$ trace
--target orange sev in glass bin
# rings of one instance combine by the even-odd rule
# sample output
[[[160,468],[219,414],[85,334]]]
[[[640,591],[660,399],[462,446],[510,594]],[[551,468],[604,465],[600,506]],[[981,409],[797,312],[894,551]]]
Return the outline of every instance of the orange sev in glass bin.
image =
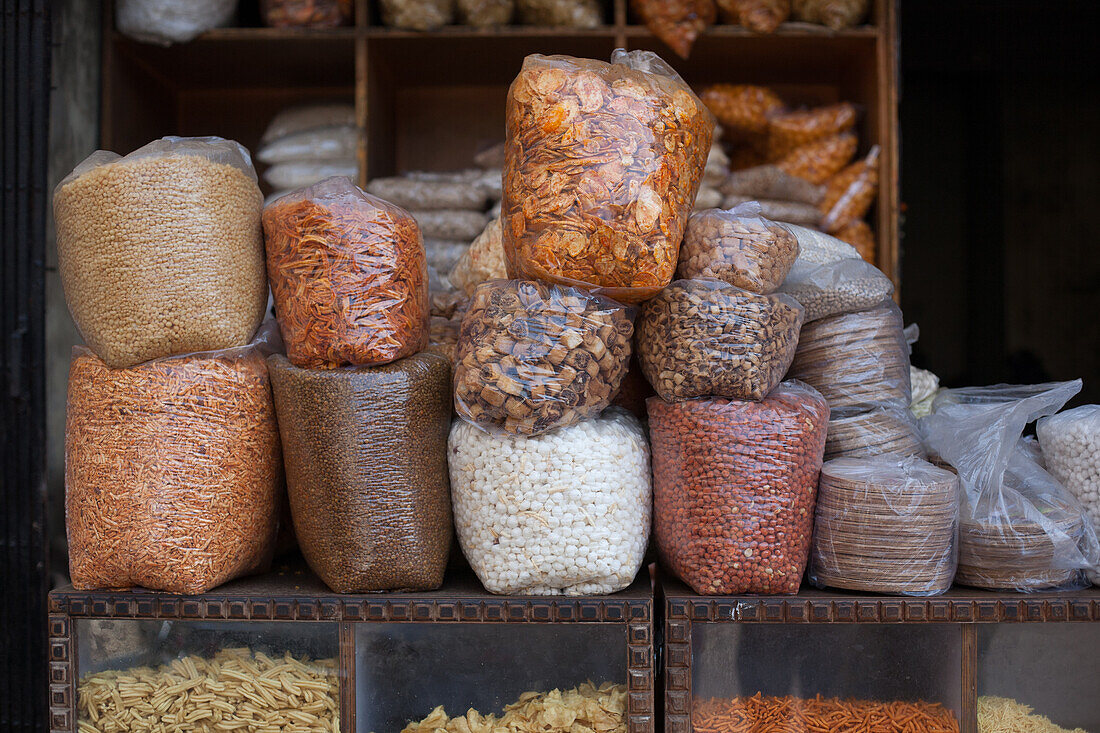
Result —
[[[677,262],[679,243],[702,178],[713,132],[714,118],[681,78],[654,53],[616,51],[611,63],[563,56],[529,55],[508,93],[506,158],[503,176],[502,236],[510,276],[592,289],[622,302],[635,303],[654,295],[671,281]]]
[[[417,224],[406,211],[360,190],[345,177],[332,178],[278,199],[266,208],[263,215],[268,274],[275,302],[277,318],[290,361],[299,368],[333,368],[349,365],[380,365],[416,353],[427,344],[429,328],[428,286],[425,253]]]

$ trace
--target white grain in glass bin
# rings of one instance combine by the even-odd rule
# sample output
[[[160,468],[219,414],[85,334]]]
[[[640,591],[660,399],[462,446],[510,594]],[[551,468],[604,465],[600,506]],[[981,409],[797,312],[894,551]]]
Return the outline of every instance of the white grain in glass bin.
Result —
[[[213,137],[197,138],[165,137],[124,156],[97,150],[55,188],[54,199],[59,267],[67,303],[80,332],[95,354],[113,368],[127,367],[156,358],[187,353],[222,350],[247,344],[260,324],[268,292],[260,218],[263,199],[248,152],[236,142]]]
[[[608,594],[621,590],[631,584],[641,565],[650,532],[651,514],[651,477],[648,445],[639,420],[622,409],[610,408],[599,417],[533,437],[490,434],[463,420],[455,420],[449,438],[449,465],[456,530],[463,553],[487,590],[504,594],[560,595]]]

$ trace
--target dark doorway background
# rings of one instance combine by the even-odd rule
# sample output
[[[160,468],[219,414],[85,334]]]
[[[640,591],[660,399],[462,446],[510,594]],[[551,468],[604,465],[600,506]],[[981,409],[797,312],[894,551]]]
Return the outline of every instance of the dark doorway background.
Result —
[[[1072,404],[1100,402],[1100,258],[1095,251],[1100,237],[1100,101],[1097,92],[1100,3],[1082,0],[1060,2],[901,0],[901,194],[903,209],[902,305],[907,321],[919,323],[922,337],[914,352],[914,364],[934,370],[946,386],[1084,379],[1084,389]]]

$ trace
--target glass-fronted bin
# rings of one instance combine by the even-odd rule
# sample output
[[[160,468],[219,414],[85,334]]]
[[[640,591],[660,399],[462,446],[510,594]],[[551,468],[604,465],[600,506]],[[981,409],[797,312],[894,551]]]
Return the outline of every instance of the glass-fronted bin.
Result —
[[[1048,622],[1044,623],[977,624],[977,710],[979,730],[1008,731],[1071,731],[1078,733],[1100,731],[1100,623]]]

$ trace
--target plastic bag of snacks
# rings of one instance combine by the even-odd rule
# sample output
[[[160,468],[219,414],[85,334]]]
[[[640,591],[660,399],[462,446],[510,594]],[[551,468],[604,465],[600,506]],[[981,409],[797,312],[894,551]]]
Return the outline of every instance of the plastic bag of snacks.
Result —
[[[704,184],[700,188],[693,206],[693,211],[717,208],[721,206],[723,198],[720,192]]]
[[[707,398],[671,404],[655,397],[648,400],[649,424],[653,458],[655,539],[663,564],[699,594],[797,593],[809,555],[818,475],[822,462],[829,408],[824,399],[809,386],[796,382],[784,382],[759,403]]]
[[[405,29],[426,31],[446,25],[454,20],[455,0],[379,0],[382,21],[385,26]]]
[[[919,422],[927,449],[957,470],[963,490],[958,583],[985,588],[1028,591],[1080,584],[1080,571],[1095,567],[1100,560],[1100,545],[1082,504],[1054,478],[1033,461],[1019,444],[1021,433],[1030,421],[1052,414],[1081,389],[1081,381],[1032,385],[1004,385],[943,390],[934,400],[932,414]]]
[[[958,561],[957,544],[959,509],[959,487],[957,475],[920,459],[880,456],[873,458],[844,458],[827,461],[821,469],[808,580],[815,586],[919,596],[937,595],[950,589]]]
[[[795,20],[825,25],[834,30],[841,30],[858,25],[866,15],[870,4],[869,0],[792,0],[792,14]]]
[[[850,165],[827,182],[825,194],[820,206],[823,215],[821,225],[824,230],[831,233],[838,231],[851,222],[862,219],[867,213],[877,194],[879,146],[875,145],[865,158]]]
[[[738,24],[755,33],[772,33],[790,16],[790,0],[717,0],[717,6],[723,22],[731,24]]]
[[[267,345],[258,339],[254,345],[156,360],[125,369],[112,369],[84,347],[75,347],[69,375],[66,426],[66,515],[71,580],[77,589],[103,589],[136,586],[182,594],[199,594],[234,578],[266,569],[273,553],[283,489],[279,434],[263,352]]]
[[[452,286],[471,296],[479,284],[488,280],[503,279],[508,276],[501,237],[500,219],[493,219],[463,254],[449,274],[449,281]]]
[[[541,436],[492,436],[459,419],[451,430],[448,453],[456,530],[465,556],[487,590],[498,594],[575,595],[614,593],[630,585],[641,565],[649,537],[651,488],[648,445],[640,421],[622,409],[610,408],[601,415]]]
[[[769,115],[783,109],[784,105],[779,96],[766,87],[749,85],[715,84],[704,89],[700,98],[716,117],[727,137],[737,141],[756,138],[763,135],[767,129]]]
[[[742,195],[754,200],[761,198],[817,205],[822,201],[826,188],[788,174],[774,165],[762,165],[732,172],[718,188],[725,195]]]
[[[850,162],[856,151],[858,142],[856,136],[849,131],[817,140],[796,148],[774,164],[788,174],[802,178],[816,184],[822,184],[839,172]]]
[[[458,20],[460,24],[476,27],[490,27],[507,25],[511,22],[515,6],[514,0],[457,0],[456,5]]]
[[[779,111],[769,116],[767,135],[767,156],[773,160],[780,160],[798,148],[830,136],[834,136],[852,129],[855,124],[857,115],[855,106],[846,102],[836,104],[793,111]]]
[[[411,210],[410,213],[418,224],[422,233],[425,238],[449,240],[455,241],[462,240],[469,242],[481,233],[488,222],[488,217],[480,211],[447,209],[437,210]]]
[[[672,49],[676,54],[685,59],[689,56],[693,43],[706,27],[714,23],[717,15],[714,0],[631,0],[630,6],[652,33]]]
[[[629,309],[602,296],[575,289],[524,281],[489,281],[477,287],[462,324],[456,358],[454,381],[456,413],[468,420],[494,432],[535,435],[598,415],[616,394],[628,366],[633,328]]]
[[[280,354],[268,358],[285,458],[288,494],[299,544],[309,565],[334,592],[347,593],[388,590],[428,590],[440,586],[449,556],[452,530],[446,449],[451,414],[450,371],[447,361],[435,354],[418,354],[384,366],[333,370],[298,369]]]
[[[839,260],[831,263],[818,265],[796,262],[779,290],[791,296],[804,306],[806,311],[805,320],[809,322],[828,316],[871,308],[888,299],[894,291],[893,283],[873,265],[860,258]]]
[[[374,365],[389,362],[420,351],[426,343],[428,328],[427,274],[422,240],[415,222],[406,211],[363,192],[346,178],[332,178],[277,200],[263,212],[267,249],[267,261],[278,320],[291,362],[300,367],[329,368],[347,365]]]
[[[484,191],[466,182],[420,180],[404,177],[387,177],[373,179],[368,185],[366,190],[370,193],[394,204],[410,210],[427,210],[450,209],[482,211],[485,207],[487,199]]]
[[[599,0],[516,0],[516,9],[520,23],[525,25],[579,28],[597,28],[602,22],[602,11]]]
[[[311,28],[336,27],[350,24],[353,16],[353,0],[260,0],[261,19],[267,27],[306,27]]]
[[[325,179],[335,177],[346,177],[357,180],[358,174],[358,163],[353,157],[339,160],[310,159],[294,160],[277,163],[268,168],[264,173],[264,179],[267,184],[278,190],[291,190],[310,185]]]
[[[837,458],[862,458],[886,454],[924,458],[924,451],[914,417],[909,411],[895,407],[877,407],[870,409],[839,408],[831,412],[825,455],[826,460]]]
[[[865,261],[874,264],[876,260],[876,243],[874,234],[870,226],[866,222],[859,220],[854,220],[845,225],[835,232],[835,236],[842,241],[855,247],[858,253]]]
[[[60,274],[70,312],[88,346],[111,367],[123,367],[170,355],[247,345],[261,322],[267,298],[260,216],[262,198],[248,152],[236,142],[213,137],[193,138],[166,137],[152,142],[124,157],[98,150],[76,167],[55,189],[53,200]]]
[[[889,407],[900,411],[907,410],[912,400],[908,348],[904,337],[901,311],[891,300],[873,309],[824,318],[803,325],[789,376],[810,384],[826,398],[834,411],[845,409],[852,411]]]
[[[1038,420],[1037,432],[1045,468],[1083,504],[1092,522],[1095,531],[1100,535],[1100,405],[1085,405]],[[1100,568],[1095,568],[1088,573],[1094,585],[1100,585]]]
[[[722,207],[728,209],[754,202],[760,207],[761,214],[769,219],[787,224],[795,224],[815,227],[820,224],[821,214],[817,207],[800,202],[766,199],[754,199],[748,196],[732,195],[723,197]]]
[[[355,108],[352,104],[338,103],[329,103],[291,107],[284,109],[275,116],[268,125],[261,140],[265,146],[279,139],[296,134],[325,128],[346,127],[356,128]]]
[[[802,321],[802,309],[794,300],[782,295],[757,295],[716,280],[677,280],[644,305],[637,323],[637,341],[638,357],[644,373],[659,395],[669,401],[708,396],[753,400],[763,399],[782,379],[793,359]]]
[[[710,209],[694,213],[689,219],[679,253],[678,277],[686,279],[713,278],[754,293],[770,294],[782,284],[798,255],[798,242],[792,233],[782,226],[761,217],[759,204],[744,204],[729,210]]]
[[[507,138],[502,225],[505,252],[512,276],[593,288],[624,302],[637,302],[652,296],[671,281],[676,265],[679,243],[701,180],[713,130],[713,118],[680,77],[654,53],[639,51],[627,53],[619,50],[612,55],[612,63],[561,56],[528,55],[521,71],[509,89],[507,107]]]
[[[794,234],[799,244],[799,255],[795,264],[800,266],[831,263],[846,259],[859,259],[859,252],[851,245],[835,237],[819,231],[796,225],[788,224],[787,228]]]
[[[257,159],[268,164],[275,164],[306,160],[323,161],[346,161],[356,158],[357,152],[358,130],[353,126],[333,126],[306,130],[283,136],[265,144],[256,154]]]
[[[118,0],[115,6],[115,18],[118,31],[122,34],[140,41],[165,45],[188,42],[206,31],[227,24],[236,14],[238,0]]]

